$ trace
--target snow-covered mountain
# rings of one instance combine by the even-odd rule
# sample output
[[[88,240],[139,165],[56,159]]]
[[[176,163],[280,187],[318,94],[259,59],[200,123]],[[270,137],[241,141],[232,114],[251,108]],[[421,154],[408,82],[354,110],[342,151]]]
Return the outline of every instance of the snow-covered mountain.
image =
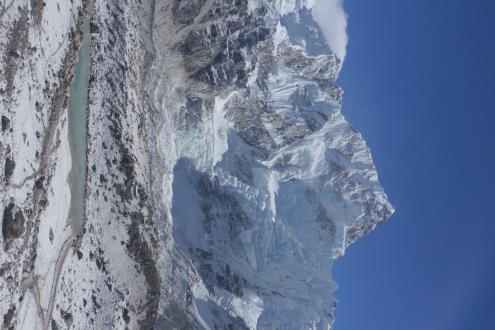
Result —
[[[0,4],[0,110],[2,117],[0,159],[4,169],[1,182],[2,232],[0,239],[0,309],[4,328],[23,329],[151,329],[331,329],[336,299],[331,295],[337,286],[330,276],[334,260],[344,254],[346,247],[389,218],[393,211],[383,190],[364,139],[346,121],[341,112],[343,90],[335,83],[342,62],[332,53],[312,15],[313,0],[79,0],[39,1],[13,0]],[[87,104],[74,102],[84,69],[82,57],[89,58]],[[86,136],[85,153],[76,145],[81,131]],[[86,122],[76,119],[77,106],[86,112]]]

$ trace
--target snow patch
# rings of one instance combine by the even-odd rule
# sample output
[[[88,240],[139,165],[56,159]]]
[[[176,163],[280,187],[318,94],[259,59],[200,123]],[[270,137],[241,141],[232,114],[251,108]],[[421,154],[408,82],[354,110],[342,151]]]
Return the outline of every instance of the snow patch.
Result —
[[[212,166],[213,166],[222,160],[222,156],[228,149],[227,133],[230,127],[229,122],[225,117],[225,106],[226,104],[234,93],[233,93],[224,98],[217,96],[215,99],[215,104],[213,110],[213,122],[212,124],[214,141],[213,142],[213,153]]]

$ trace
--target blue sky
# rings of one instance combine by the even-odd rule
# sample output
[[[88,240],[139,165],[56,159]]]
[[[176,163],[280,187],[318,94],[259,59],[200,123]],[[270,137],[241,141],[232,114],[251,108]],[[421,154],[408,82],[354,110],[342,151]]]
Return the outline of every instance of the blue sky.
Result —
[[[349,18],[348,34],[350,38],[345,66],[339,81],[345,90],[344,112],[351,123],[362,132],[371,147],[382,182],[397,212],[389,222],[348,249],[346,256],[334,266],[334,276],[341,286],[335,294],[340,301],[337,313],[336,330],[495,330],[495,128],[495,2],[478,0],[346,0],[345,5]]]

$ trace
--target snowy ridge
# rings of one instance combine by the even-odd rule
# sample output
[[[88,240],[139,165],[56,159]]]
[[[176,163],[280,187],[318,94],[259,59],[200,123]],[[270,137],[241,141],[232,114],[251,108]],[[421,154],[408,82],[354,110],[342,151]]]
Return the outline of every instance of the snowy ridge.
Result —
[[[334,262],[353,243],[390,217],[393,210],[381,186],[369,150],[361,135],[348,124],[341,112],[343,92],[336,82],[343,61],[331,51],[311,12],[316,0],[71,0],[47,1],[43,8],[36,1],[14,0],[0,4],[0,111],[2,128],[0,144],[2,232],[0,239],[0,314],[6,329],[332,329],[336,299],[331,295],[337,286],[330,274]],[[87,112],[86,176],[82,230],[74,233],[70,221],[72,156],[67,112],[68,96],[84,22],[89,24],[89,92]]]
[[[157,328],[166,328],[178,324],[187,324],[193,328],[202,328],[325,329],[331,328],[335,300],[330,294],[336,287],[329,274],[333,260],[344,253],[346,247],[389,217],[393,211],[381,187],[368,149],[360,134],[347,123],[340,112],[343,91],[334,83],[341,63],[329,50],[309,10],[314,2],[292,1],[238,1],[234,10],[227,1],[183,1],[179,4],[158,4],[155,13],[156,30],[154,36],[157,59],[152,68],[153,124],[151,141],[156,150],[155,178],[162,178],[159,185],[154,185],[156,200],[171,223],[161,229],[168,241],[159,263],[162,289]],[[170,291],[174,283],[182,283]]]
[[[150,26],[151,4],[138,1],[96,1],[91,9],[90,30],[91,45],[90,56],[88,124],[87,177],[85,200],[85,221],[83,231],[68,255],[60,274],[60,282],[54,302],[61,312],[51,315],[58,325],[66,324],[74,329],[111,329],[116,328],[149,329],[155,317],[157,277],[153,257],[157,238],[149,213],[150,203],[148,158],[145,135],[143,131],[144,106],[142,84],[147,69],[146,62],[149,55],[146,45],[146,39]]]

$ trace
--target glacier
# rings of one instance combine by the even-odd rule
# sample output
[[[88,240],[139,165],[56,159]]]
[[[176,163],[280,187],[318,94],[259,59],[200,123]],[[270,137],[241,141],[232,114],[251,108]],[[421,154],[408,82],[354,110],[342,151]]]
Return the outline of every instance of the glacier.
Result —
[[[337,301],[333,294],[337,287],[330,274],[335,261],[344,254],[347,247],[390,218],[394,211],[380,183],[369,149],[360,133],[347,122],[341,111],[343,90],[336,84],[344,56],[333,49],[313,16],[314,0],[66,0],[42,3],[34,0],[13,0],[0,4],[0,110],[2,118],[0,160],[5,169],[1,175],[0,206],[3,214],[0,249],[0,321],[5,329],[332,329]],[[83,74],[88,74],[86,119],[70,120],[75,91],[69,87]],[[88,52],[88,72],[75,72],[79,47]],[[75,132],[85,126],[86,142],[82,148],[73,148]],[[81,205],[82,224],[72,224],[70,205]],[[71,181],[80,159],[86,162],[83,176]]]

